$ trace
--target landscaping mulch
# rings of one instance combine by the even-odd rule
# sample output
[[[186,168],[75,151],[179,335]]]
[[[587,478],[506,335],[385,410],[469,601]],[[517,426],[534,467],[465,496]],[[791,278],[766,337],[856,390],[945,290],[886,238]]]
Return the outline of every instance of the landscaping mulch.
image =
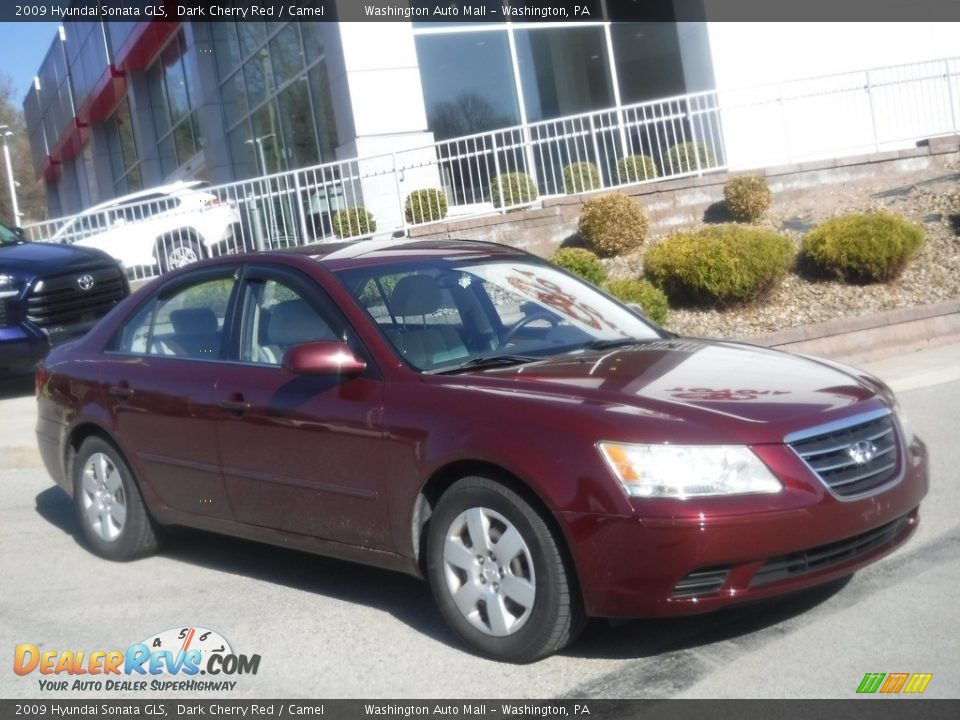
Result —
[[[793,199],[774,198],[772,207],[758,224],[785,233],[799,247],[804,233],[823,220],[836,215],[882,209],[898,213],[923,227],[928,240],[898,279],[886,284],[851,285],[835,280],[813,280],[793,272],[766,298],[754,304],[723,309],[709,308],[672,308],[664,326],[680,334],[707,337],[745,337],[793,327],[870,314],[889,309],[935,303],[960,297],[960,216],[960,174],[949,173],[914,184],[891,187],[876,182],[815,188]],[[604,260],[611,278],[628,277],[642,273],[642,250],[632,255]],[[656,243],[659,238],[651,238],[647,244]]]

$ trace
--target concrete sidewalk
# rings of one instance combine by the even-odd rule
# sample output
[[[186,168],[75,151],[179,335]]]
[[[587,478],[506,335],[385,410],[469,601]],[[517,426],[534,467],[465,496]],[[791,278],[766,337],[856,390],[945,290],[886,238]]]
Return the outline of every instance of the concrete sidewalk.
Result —
[[[0,390],[0,468],[19,468],[42,467],[35,440],[36,405],[31,378],[25,378],[9,384],[5,383]],[[864,364],[859,366],[885,380],[897,393],[943,383],[960,380],[960,343],[896,356]]]
[[[929,386],[960,380],[960,344],[951,344],[925,350],[895,356],[863,364],[862,367],[885,381],[898,393]]]

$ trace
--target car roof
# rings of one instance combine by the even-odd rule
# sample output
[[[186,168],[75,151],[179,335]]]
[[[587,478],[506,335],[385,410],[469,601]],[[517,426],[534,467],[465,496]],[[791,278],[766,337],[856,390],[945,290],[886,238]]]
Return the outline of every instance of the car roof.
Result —
[[[195,190],[208,185],[205,181],[193,180],[191,181],[183,181],[161,186],[157,186],[106,201],[82,211],[79,215],[85,215],[111,208],[121,204],[129,204],[158,195],[175,195],[184,191]]]
[[[497,257],[532,257],[527,253],[517,248],[484,241],[464,239],[429,239],[387,238],[304,246],[280,252],[307,256],[332,270],[343,269],[362,265],[388,263],[415,260],[444,259],[448,260],[479,259]]]

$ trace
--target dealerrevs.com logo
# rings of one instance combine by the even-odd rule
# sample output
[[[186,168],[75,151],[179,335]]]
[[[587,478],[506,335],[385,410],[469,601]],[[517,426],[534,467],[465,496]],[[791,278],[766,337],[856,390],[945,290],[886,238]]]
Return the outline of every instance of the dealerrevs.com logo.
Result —
[[[201,627],[183,627],[166,630],[121,650],[41,650],[36,644],[26,643],[16,645],[14,656],[14,673],[24,677],[37,676],[40,691],[112,691],[119,692],[162,691],[233,691],[239,682],[232,677],[258,674],[261,657],[258,653],[249,655],[235,653],[230,643],[217,632]]]

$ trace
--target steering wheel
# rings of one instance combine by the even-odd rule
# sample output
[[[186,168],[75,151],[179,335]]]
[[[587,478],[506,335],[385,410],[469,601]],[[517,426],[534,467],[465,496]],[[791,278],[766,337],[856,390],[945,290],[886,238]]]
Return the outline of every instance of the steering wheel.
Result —
[[[538,320],[545,320],[555,327],[559,324],[559,318],[546,311],[541,310],[531,312],[523,317],[512,326],[506,333],[497,347],[498,350],[505,348],[516,335],[519,331],[531,323]]]

